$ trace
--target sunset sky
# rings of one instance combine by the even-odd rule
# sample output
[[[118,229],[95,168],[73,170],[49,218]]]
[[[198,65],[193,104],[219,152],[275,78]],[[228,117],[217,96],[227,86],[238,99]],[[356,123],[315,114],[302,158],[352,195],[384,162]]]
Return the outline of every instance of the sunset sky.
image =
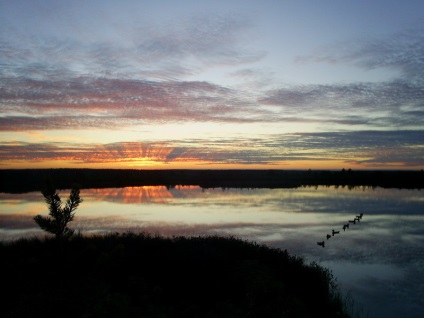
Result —
[[[110,1],[2,0],[0,4],[0,169],[19,168],[56,168],[225,169],[229,168],[250,169],[424,169],[424,1],[385,0],[259,1],[240,0],[148,1],[125,0]]]

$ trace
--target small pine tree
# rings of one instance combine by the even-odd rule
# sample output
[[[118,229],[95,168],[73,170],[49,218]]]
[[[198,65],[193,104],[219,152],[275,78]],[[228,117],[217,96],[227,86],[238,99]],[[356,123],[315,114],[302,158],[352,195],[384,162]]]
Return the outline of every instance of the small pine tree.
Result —
[[[62,202],[56,189],[50,184],[42,193],[49,208],[49,217],[38,215],[34,217],[34,221],[45,231],[55,235],[56,239],[67,239],[74,234],[74,230],[67,227],[67,224],[73,220],[76,209],[83,200],[80,197],[80,192],[77,186],[74,186],[71,191],[70,195],[66,202],[65,207],[62,207]]]

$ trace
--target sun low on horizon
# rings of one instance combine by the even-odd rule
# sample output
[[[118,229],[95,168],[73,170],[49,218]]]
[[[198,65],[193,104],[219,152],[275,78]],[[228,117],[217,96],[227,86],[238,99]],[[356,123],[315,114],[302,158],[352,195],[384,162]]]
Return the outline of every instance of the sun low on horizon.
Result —
[[[277,1],[169,1],[54,1],[6,0],[0,3],[0,169],[46,168],[189,169],[395,169],[415,170],[424,168],[424,4],[420,1]]]

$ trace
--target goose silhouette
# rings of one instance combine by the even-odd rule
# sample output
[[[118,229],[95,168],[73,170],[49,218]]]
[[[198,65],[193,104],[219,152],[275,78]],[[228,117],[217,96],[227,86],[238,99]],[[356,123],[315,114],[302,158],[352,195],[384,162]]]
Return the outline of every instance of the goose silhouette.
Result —
[[[364,213],[360,213],[358,216],[357,214],[353,220],[349,220],[348,223],[343,225],[342,227],[343,231],[346,231],[346,229],[349,229],[350,223],[356,224],[356,222],[360,222],[362,220],[363,214]],[[327,233],[326,238],[327,240],[333,236],[337,235],[335,234],[340,234],[340,231],[335,231],[333,228],[332,233],[332,235],[328,234]],[[324,247],[325,247],[325,241],[321,241],[323,242],[317,242],[317,245]]]
[[[333,228],[332,232],[332,236],[336,235],[334,234],[338,234],[341,232],[339,231],[335,231]]]

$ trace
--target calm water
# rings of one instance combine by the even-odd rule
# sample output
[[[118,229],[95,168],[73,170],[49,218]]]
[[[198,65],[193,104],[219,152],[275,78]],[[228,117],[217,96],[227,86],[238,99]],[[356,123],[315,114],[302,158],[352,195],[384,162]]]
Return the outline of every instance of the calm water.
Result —
[[[233,235],[288,250],[292,254],[301,255],[310,261],[315,261],[331,269],[337,278],[344,293],[349,293],[364,315],[371,317],[424,317],[424,192],[419,190],[377,189],[359,188],[351,189],[330,187],[287,189],[203,189],[196,187],[178,187],[170,189],[163,187],[130,187],[115,189],[90,189],[80,191],[84,201],[78,209],[72,227],[80,230],[84,233],[139,231],[165,235]],[[32,217],[38,214],[47,215],[47,210],[41,193],[11,194],[0,193],[0,239],[5,240],[26,236],[45,235],[35,227]],[[364,214],[361,222],[344,231],[341,227],[360,213]],[[330,234],[333,228],[341,233],[327,240],[325,234]],[[325,240],[325,248],[319,247],[316,242]],[[70,191],[63,191],[62,198],[66,198]]]

